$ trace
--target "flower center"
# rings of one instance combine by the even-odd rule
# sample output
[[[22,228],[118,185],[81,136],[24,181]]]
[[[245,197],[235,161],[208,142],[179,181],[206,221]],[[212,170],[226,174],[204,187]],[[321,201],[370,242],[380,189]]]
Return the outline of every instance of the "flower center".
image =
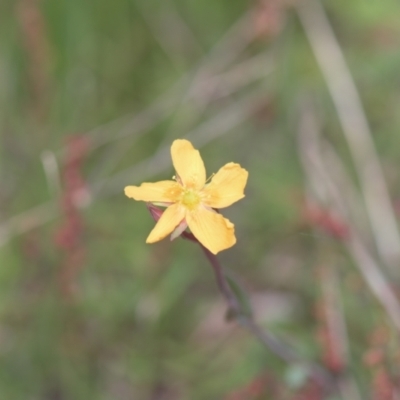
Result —
[[[181,202],[184,206],[190,210],[194,209],[198,206],[200,202],[200,198],[199,194],[191,189],[186,189],[183,194],[181,201]]]

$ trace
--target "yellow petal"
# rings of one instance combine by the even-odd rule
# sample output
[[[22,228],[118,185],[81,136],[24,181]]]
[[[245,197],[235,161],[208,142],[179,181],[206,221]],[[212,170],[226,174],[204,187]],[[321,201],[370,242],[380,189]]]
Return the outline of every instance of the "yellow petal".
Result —
[[[229,206],[244,197],[244,193],[243,192],[247,182],[248,173],[245,169],[241,168],[239,164],[233,163],[228,163],[219,170],[214,176],[209,184],[202,191],[203,196],[202,203],[213,208],[223,208]]]
[[[174,202],[178,201],[183,189],[177,182],[173,181],[161,181],[154,183],[142,183],[140,187],[136,186],[129,186],[125,187],[125,195],[138,201],[155,202]]]
[[[165,210],[161,217],[151,232],[146,240],[146,243],[153,243],[158,241],[164,238],[172,232],[179,224],[183,220],[185,216],[185,208],[178,204],[173,204]]]
[[[184,186],[189,188],[200,189],[205,185],[206,179],[206,173],[203,161],[198,150],[194,149],[191,143],[186,140],[180,139],[174,141],[171,147],[171,155],[174,167]]]
[[[228,220],[221,215],[213,211],[208,210],[202,207],[186,215],[186,221],[194,236],[198,239],[200,243],[214,254],[219,252],[232,246],[237,242],[234,233],[234,225]]]

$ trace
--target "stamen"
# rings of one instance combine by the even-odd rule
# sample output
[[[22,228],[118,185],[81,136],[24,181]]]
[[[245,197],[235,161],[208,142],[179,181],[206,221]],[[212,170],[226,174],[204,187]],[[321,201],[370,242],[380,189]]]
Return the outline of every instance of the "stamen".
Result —
[[[178,174],[177,174],[173,176],[173,180],[174,180],[181,185],[182,185],[182,181]]]
[[[206,184],[210,181],[212,181],[210,180],[214,177],[215,173],[212,173],[206,180]]]

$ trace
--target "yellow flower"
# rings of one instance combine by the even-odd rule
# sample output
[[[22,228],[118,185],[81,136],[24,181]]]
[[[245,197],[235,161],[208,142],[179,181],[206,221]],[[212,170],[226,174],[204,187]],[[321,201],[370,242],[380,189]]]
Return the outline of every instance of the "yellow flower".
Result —
[[[134,186],[126,186],[125,191],[126,196],[141,201],[156,203],[161,203],[167,207],[146,240],[147,244],[157,242],[173,232],[172,238],[176,237],[188,227],[199,242],[210,251],[215,254],[234,245],[236,241],[234,233],[234,225],[215,210],[221,208],[227,207],[244,197],[243,191],[247,181],[248,172],[235,163],[229,163],[224,166],[212,177],[211,182],[207,184],[205,167],[199,151],[195,149],[189,141],[181,139],[174,141],[171,147],[172,160],[177,176],[172,180],[161,181],[154,183],[142,183],[140,187]]]

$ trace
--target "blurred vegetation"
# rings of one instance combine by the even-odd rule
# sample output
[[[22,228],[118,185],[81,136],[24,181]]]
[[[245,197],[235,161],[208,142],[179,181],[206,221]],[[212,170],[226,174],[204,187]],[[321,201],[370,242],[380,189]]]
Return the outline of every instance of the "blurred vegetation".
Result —
[[[332,231],[331,217],[322,210],[319,218],[311,218],[306,206],[309,187],[300,158],[297,134],[302,106],[311,98],[321,123],[322,136],[332,145],[358,189],[357,175],[326,82],[307,39],[295,6],[302,0],[219,1],[145,0],[3,0],[0,4],[0,120],[1,136],[0,246],[0,399],[95,400],[244,399],[394,399],[399,390],[399,335],[361,275],[344,244],[347,238]],[[238,243],[219,257],[246,289],[260,325],[294,347],[305,360],[313,360],[342,379],[344,391],[325,395],[300,364],[288,364],[276,357],[234,322],[224,321],[226,308],[207,261],[195,244],[179,239],[148,245],[144,242],[154,223],[144,205],[128,199],[122,194],[125,185],[170,178],[173,174],[168,149],[173,140],[187,135],[202,152],[209,175],[227,162],[238,162],[250,172],[245,199],[223,212],[235,225]],[[326,0],[322,2],[360,93],[395,209],[399,210],[400,100],[400,5],[393,0],[369,1]],[[345,325],[338,338],[326,315],[333,309]],[[383,268],[395,292],[400,293],[397,269]]]

